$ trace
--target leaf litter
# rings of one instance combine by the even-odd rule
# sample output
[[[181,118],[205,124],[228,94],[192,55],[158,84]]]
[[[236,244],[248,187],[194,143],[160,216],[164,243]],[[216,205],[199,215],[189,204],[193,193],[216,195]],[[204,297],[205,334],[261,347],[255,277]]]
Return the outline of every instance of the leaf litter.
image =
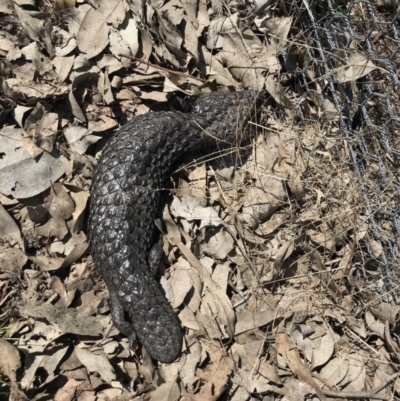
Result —
[[[365,243],[378,258],[382,245],[369,235],[369,220],[362,203],[356,177],[348,166],[349,156],[336,124],[338,117],[333,105],[317,96],[302,100],[301,111],[310,117],[321,116],[321,125],[296,124],[296,106],[301,93],[285,84],[301,60],[309,57],[300,40],[287,41],[294,19],[284,14],[277,3],[259,2],[253,7],[234,1],[229,16],[221,2],[153,1],[143,6],[137,2],[56,0],[55,4],[7,1],[0,5],[0,18],[7,23],[0,35],[3,94],[0,104],[0,258],[1,351],[0,374],[10,385],[11,399],[98,400],[127,400],[133,397],[155,400],[250,400],[270,394],[292,400],[309,398],[373,398],[385,400],[399,392],[396,363],[400,352],[395,333],[398,328],[399,308],[378,295],[383,283],[380,268],[370,260],[366,277],[358,268],[365,258]],[[118,126],[137,115],[166,108],[173,92],[188,95],[217,89],[215,85],[266,90],[270,97],[263,110],[257,138],[240,148],[209,156],[195,155],[195,161],[182,166],[166,190],[172,194],[157,225],[163,233],[166,273],[160,281],[186,332],[182,357],[170,365],[157,364],[136,344],[133,349],[111,324],[107,290],[87,254],[85,215],[93,169],[104,145]],[[378,68],[354,45],[337,55],[334,72],[339,82],[352,82]],[[251,29],[241,23],[243,5],[256,23]],[[305,62],[308,76],[316,75]]]

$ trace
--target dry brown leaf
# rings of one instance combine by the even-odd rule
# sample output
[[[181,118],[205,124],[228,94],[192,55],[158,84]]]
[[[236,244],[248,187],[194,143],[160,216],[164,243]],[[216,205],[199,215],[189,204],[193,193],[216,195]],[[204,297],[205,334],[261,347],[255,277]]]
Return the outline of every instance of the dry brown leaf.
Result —
[[[64,129],[64,134],[66,138],[68,143],[72,150],[80,154],[83,154],[91,144],[95,143],[101,139],[101,136],[92,135],[92,131],[83,127],[75,126],[71,126]]]
[[[182,323],[183,326],[193,330],[198,331],[200,330],[200,328],[195,315],[191,309],[189,307],[185,306],[179,314],[179,318]]]
[[[274,321],[278,317],[276,311],[271,309],[271,310],[252,312],[236,312],[235,336],[246,331],[254,329],[258,327],[263,326]]]
[[[234,240],[229,233],[225,231],[223,227],[211,227],[206,231],[205,238],[205,243],[200,244],[200,248],[201,252],[216,259],[221,260],[226,259],[227,255],[233,250]]]
[[[103,331],[103,327],[101,323],[99,323],[100,319],[78,313],[75,309],[68,309],[61,305],[54,306],[50,304],[29,304],[20,309],[23,316],[45,319],[56,326],[61,331],[65,333],[71,333],[80,335],[95,336],[100,336]]]
[[[18,349],[13,345],[9,342],[3,339],[0,339],[0,352],[1,356],[0,361],[0,369],[4,375],[8,377],[11,382],[15,383],[17,379],[16,376],[16,372],[21,366],[21,361]]]
[[[325,335],[318,338],[313,338],[313,345],[314,343],[312,358],[312,362],[311,369],[315,369],[317,367],[324,365],[329,361],[332,356],[334,352],[335,341],[332,335],[331,330],[327,330]]]
[[[101,3],[98,8],[94,9],[91,8],[86,14],[83,20],[77,35],[77,42],[80,50],[85,53],[89,59],[94,57],[100,53],[109,43],[108,34],[109,36],[109,28],[107,23],[111,23],[117,28],[125,18],[125,10],[123,2],[117,0],[113,0],[105,3]]]
[[[0,237],[3,244],[9,244],[10,249],[16,245],[24,251],[24,244],[19,227],[13,219],[7,212],[5,208],[0,204]]]
[[[213,395],[212,383],[207,383],[206,385],[202,387],[199,394],[194,394],[188,393],[183,396],[182,401],[217,401],[219,397],[218,395]]]
[[[109,383],[116,378],[113,368],[104,352],[98,351],[95,353],[85,349],[75,348],[75,352],[77,357],[86,368],[91,372],[97,372],[101,376],[103,380]]]
[[[368,56],[364,54],[358,50],[354,48],[347,49],[343,66],[337,68],[336,73],[337,78],[340,82],[344,82],[355,81],[360,78],[368,74],[375,69],[378,68],[384,72],[386,71],[376,66],[369,60]]]
[[[268,75],[266,79],[265,84],[266,89],[268,92],[274,99],[277,103],[289,109],[291,109],[293,106],[291,102],[285,94],[280,84],[274,80],[272,76]]]
[[[285,53],[287,48],[288,44],[287,38],[291,27],[293,18],[291,17],[282,17],[278,18],[272,18],[267,20],[264,25],[268,33],[271,38],[271,43],[277,46],[279,55]]]
[[[80,383],[81,382],[76,380],[73,378],[69,378],[65,384],[57,391],[54,397],[54,401],[72,401],[75,399]],[[87,398],[85,401],[89,401]]]
[[[189,221],[200,220],[200,224],[199,229],[200,229],[206,226],[218,226],[222,224],[222,221],[215,209],[209,207],[205,207],[201,206],[199,198],[189,194],[181,197],[175,196],[170,206],[171,213],[176,217],[180,217],[184,218]]]
[[[378,319],[375,319],[373,314],[369,311],[366,311],[365,316],[365,320],[368,328],[374,333],[383,339],[384,337],[385,324]]]
[[[152,401],[177,401],[180,399],[181,393],[178,385],[175,380],[174,382],[169,382],[161,384],[155,391],[150,399]]]
[[[293,377],[289,377],[286,381],[283,388],[280,392],[283,396],[290,401],[298,401],[299,399],[304,400],[306,396],[313,392],[313,388],[309,383],[305,383],[301,380],[297,380]]]
[[[319,374],[331,387],[335,386],[341,382],[345,378],[348,373],[349,367],[349,359],[347,354],[345,355],[341,355],[336,357],[331,360],[324,366],[322,368]]]
[[[291,349],[291,345],[288,336],[284,333],[279,333],[276,337],[277,350],[279,354],[283,357],[290,369],[299,380],[311,386],[320,399],[321,401],[325,401],[326,398],[313,379],[308,369],[302,362],[299,354],[297,349]]]
[[[230,376],[234,368],[234,364],[233,360],[226,356],[224,349],[218,348],[214,346],[211,342],[206,348],[211,361],[203,370],[197,369],[197,376],[202,379],[206,381],[213,387],[213,392],[215,396],[219,397],[225,389],[228,382]]]
[[[55,52],[50,36],[49,27],[47,23],[37,18],[33,18],[29,13],[14,3],[14,9],[18,17],[20,23],[29,36],[34,42],[39,41],[43,43],[51,57],[53,57]]]
[[[173,270],[171,276],[170,285],[172,286],[174,294],[174,302],[172,302],[172,306],[175,308],[179,307],[184,301],[186,296],[193,287],[193,281],[192,276],[197,274],[186,260],[180,257],[174,265]]]
[[[30,155],[24,148],[22,142],[22,130],[9,128],[1,130],[3,135],[0,135],[0,147],[5,154],[0,160],[0,192],[6,195],[11,195],[16,198],[27,198],[39,194],[49,187],[51,182],[54,182],[62,176],[65,170],[59,158],[53,156],[45,151],[38,159],[33,159]],[[29,174],[25,173],[29,170]],[[35,177],[34,181],[31,177]]]
[[[234,323],[235,317],[230,300],[229,299],[226,294],[211,277],[198,260],[189,249],[185,247],[183,243],[176,238],[171,236],[171,238],[167,233],[166,237],[172,245],[176,245],[189,262],[197,271],[204,283],[206,288],[214,297],[218,298],[217,309],[218,307],[218,317],[221,321],[229,336],[232,337],[234,332]]]

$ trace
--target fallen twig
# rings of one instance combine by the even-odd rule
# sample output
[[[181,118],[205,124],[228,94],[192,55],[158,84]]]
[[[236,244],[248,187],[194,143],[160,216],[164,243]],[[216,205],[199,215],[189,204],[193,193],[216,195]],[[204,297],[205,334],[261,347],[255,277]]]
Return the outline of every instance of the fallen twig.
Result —
[[[393,381],[396,380],[399,375],[398,373],[395,373],[386,380],[379,386],[369,391],[350,392],[330,390],[321,390],[325,395],[329,397],[342,398],[350,398],[354,399],[359,398],[366,398],[384,400],[389,400],[392,398],[387,395],[381,394],[376,394],[384,388]]]

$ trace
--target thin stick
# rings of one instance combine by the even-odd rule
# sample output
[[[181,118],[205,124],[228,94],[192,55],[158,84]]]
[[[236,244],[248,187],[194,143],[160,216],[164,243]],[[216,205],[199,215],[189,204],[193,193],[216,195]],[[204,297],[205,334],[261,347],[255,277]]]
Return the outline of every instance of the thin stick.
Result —
[[[329,397],[342,398],[366,398],[384,400],[389,400],[392,398],[383,394],[375,394],[383,389],[389,384],[393,381],[397,379],[399,373],[395,373],[387,379],[379,386],[369,391],[352,392],[348,392],[329,390],[321,390],[325,395]]]

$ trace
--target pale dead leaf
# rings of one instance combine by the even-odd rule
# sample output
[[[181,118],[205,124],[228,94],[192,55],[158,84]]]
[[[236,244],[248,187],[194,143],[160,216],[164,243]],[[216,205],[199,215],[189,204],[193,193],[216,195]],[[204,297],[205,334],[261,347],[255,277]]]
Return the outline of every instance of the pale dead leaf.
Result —
[[[180,398],[181,393],[178,385],[175,380],[174,382],[169,382],[161,384],[155,391],[150,399],[152,401],[178,401]]]
[[[204,45],[200,45],[200,49],[199,50],[201,58],[204,59],[205,64],[203,67],[206,71],[207,75],[221,85],[228,86],[232,85],[233,86],[238,87],[239,85],[227,68],[224,67],[223,63],[215,58],[207,49]]]
[[[288,378],[285,382],[282,393],[284,395],[284,399],[286,399],[289,401],[294,401],[305,400],[307,395],[308,396],[313,393],[313,387],[307,383],[305,383],[292,377],[288,377]]]
[[[132,61],[127,57],[120,57],[121,54],[131,55],[129,43],[124,39],[119,31],[111,28],[109,37],[110,41],[110,47],[109,45],[110,50],[114,57],[118,58],[123,66],[128,69],[131,67]]]
[[[189,221],[200,220],[200,229],[206,226],[218,226],[222,224],[222,220],[218,215],[217,211],[211,207],[204,207],[200,205],[200,201],[192,195],[188,194],[188,195],[181,197],[175,196],[170,206],[171,213],[175,216],[184,218]]]
[[[299,353],[297,349],[292,349],[289,338],[286,333],[279,333],[276,338],[277,350],[279,354],[283,357],[290,369],[298,379],[311,386],[320,399],[321,401],[325,401],[326,398],[321,391],[311,376],[310,372],[307,368],[302,362]]]
[[[194,313],[193,312],[188,306],[185,306],[179,314],[179,318],[182,323],[183,326],[193,330],[198,331],[200,328]]]
[[[270,37],[271,37],[271,43],[277,46],[279,54],[287,53],[286,51],[288,44],[287,38],[292,24],[293,17],[279,17],[273,18],[268,19],[264,25],[267,29]]]
[[[289,109],[291,109],[293,106],[291,102],[285,94],[281,85],[277,82],[274,79],[271,75],[268,75],[265,81],[265,85],[266,89],[268,92],[274,99],[277,103]]]
[[[353,383],[352,387],[356,391],[361,391],[364,388],[360,388],[357,390],[355,386],[360,384],[365,385],[365,364],[360,358],[360,354],[356,352],[352,353],[348,356],[349,364],[349,368],[347,374],[344,379],[340,384],[341,386],[345,386],[350,383]],[[363,380],[362,383],[359,381],[360,375]]]
[[[271,177],[268,181],[268,184],[262,188],[256,186],[247,188],[246,192],[242,199],[243,204],[242,217],[249,225],[253,229],[257,228],[260,223],[264,223],[271,214],[279,208],[281,201],[286,198],[286,193],[284,189],[282,180],[275,179]]]
[[[179,376],[182,381],[186,384],[190,386],[193,382],[193,381],[197,380],[196,374],[196,370],[201,360],[202,352],[202,348],[200,342],[196,339],[191,339],[191,341],[188,345],[188,352],[185,363],[181,368],[179,372]]]
[[[366,366],[362,366],[360,370],[358,370],[358,366],[354,371],[352,368],[353,374],[352,372],[351,376],[356,376],[356,378],[350,382],[347,386],[343,388],[345,392],[346,391],[353,392],[358,392],[364,390],[367,376],[366,370]],[[363,364],[363,362],[360,363]]]
[[[380,303],[370,308],[371,313],[381,321],[384,322],[388,321],[390,324],[394,325],[398,322],[400,315],[400,305],[391,305],[387,303],[383,302]]]
[[[91,372],[96,372],[101,376],[103,380],[109,383],[116,378],[113,368],[104,352],[102,351],[91,352],[85,349],[75,348],[76,355],[83,365]]]
[[[294,250],[294,242],[292,241],[287,241],[281,246],[275,256],[275,266],[279,266],[291,255]]]
[[[348,373],[349,367],[349,362],[348,355],[344,355],[342,356],[338,356],[329,361],[325,366],[323,366],[320,372],[321,377],[323,377],[330,386],[334,386],[341,382],[345,377]]]
[[[207,48],[211,50],[217,49],[222,47],[224,39],[223,33],[228,32],[234,28],[235,28],[238,20],[238,14],[236,13],[227,18],[220,18],[213,21],[211,23],[208,30],[207,41]]]
[[[234,240],[230,234],[223,229],[223,227],[212,227],[207,230],[206,235],[206,242],[201,244],[200,247],[201,252],[216,259],[222,260],[226,259],[227,255],[233,250]]]
[[[337,79],[342,83],[351,81],[355,81],[360,78],[368,74],[372,71],[377,68],[386,73],[386,71],[376,66],[369,60],[368,56],[358,50],[354,48],[347,48],[346,51],[347,59],[344,65],[336,69],[336,73]]]
[[[373,315],[370,311],[366,311],[365,316],[365,320],[368,327],[371,331],[383,339],[384,337],[385,324],[377,319],[375,319]]]
[[[231,302],[227,295],[211,277],[207,271],[189,249],[179,240],[174,237],[170,237],[167,233],[166,237],[172,245],[176,245],[189,262],[196,270],[203,281],[207,289],[218,298],[218,302],[217,307],[219,311],[218,314],[219,319],[221,319],[223,326],[226,330],[228,335],[232,337],[234,333],[234,324],[235,316],[233,311]]]
[[[211,362],[207,366],[207,368],[202,370],[200,369],[197,370],[197,376],[208,383],[212,386],[214,386],[214,395],[219,397],[225,389],[234,368],[234,361],[230,358],[225,355],[225,350],[215,346],[212,342],[208,345],[204,344],[204,346],[210,358]]]
[[[71,149],[79,154],[84,154],[88,147],[94,143],[95,143],[102,138],[99,136],[92,135],[92,131],[83,127],[75,126],[71,126],[64,129],[64,134]]]
[[[5,79],[4,84],[5,92],[11,97],[16,100],[26,98],[31,100],[24,105],[31,106],[37,103],[38,100],[54,99],[56,97],[65,95],[68,91],[70,87],[66,84],[60,84],[56,86],[52,85],[42,82],[28,81],[27,78],[23,79],[14,78],[10,78],[6,80]]]
[[[77,48],[77,44],[76,39],[73,33],[73,26],[76,24],[74,23],[79,21],[80,24],[79,18],[76,19],[78,20],[70,24],[69,25],[69,32],[66,31],[58,27],[53,27],[53,33],[58,36],[59,40],[56,47],[56,57],[57,61],[53,64],[65,71],[60,65],[60,60],[65,57],[72,55],[66,59],[68,65],[72,63],[71,68],[75,59],[75,55],[70,54]]]
[[[54,396],[54,401],[71,401],[75,399],[78,391],[78,389],[82,381],[78,381],[73,378],[69,378],[65,384],[60,388],[59,388]],[[88,398],[85,399],[81,401],[95,401]]]
[[[139,49],[139,32],[136,20],[131,18],[130,18],[127,23],[128,24],[124,25],[120,31],[121,36],[125,40],[129,47],[132,56],[136,56],[137,53]]]
[[[230,262],[228,261],[222,264],[217,263],[214,270],[212,273],[212,277],[215,282],[225,291],[227,290],[228,282],[229,277],[231,269],[230,268]]]
[[[89,10],[86,14],[83,20],[77,35],[77,41],[80,50],[85,53],[89,59],[94,57],[101,53],[108,44],[109,42],[109,28],[107,23],[111,23],[117,28],[125,18],[125,12],[124,3],[119,0],[111,0],[100,4],[98,8]]]
[[[369,244],[371,251],[372,255],[376,258],[379,258],[383,251],[383,248],[381,243],[374,240],[375,239],[369,238]]]
[[[312,363],[311,368],[313,369],[317,367],[321,366],[328,362],[332,356],[334,351],[335,342],[330,330],[327,330],[325,335],[320,337],[318,343],[317,343],[316,339],[313,339],[314,347],[313,346]]]
[[[254,329],[258,327],[263,326],[270,323],[278,317],[276,311],[271,309],[271,310],[260,311],[254,312],[236,312],[235,336],[246,331]]]
[[[5,208],[0,204],[0,237],[4,243],[8,243],[12,247],[18,245],[24,251],[24,244],[19,227],[13,219],[7,212]]]
[[[34,304],[25,305],[21,310],[21,314],[24,316],[45,319],[59,328],[61,332],[81,335],[96,336],[100,336],[104,330],[99,318],[90,316],[86,316],[78,312],[74,309],[68,309],[61,305],[42,304],[38,305],[33,303]]]
[[[75,206],[73,201],[71,197],[65,188],[61,183],[55,183],[51,188],[50,194],[45,200],[45,204],[51,216],[55,218],[68,219],[72,215]]]
[[[55,372],[60,362],[67,352],[69,348],[67,345],[59,349],[55,348],[49,351],[49,355],[45,355],[41,362],[40,367],[42,367],[48,373],[48,377],[46,381],[47,382],[51,381],[53,378],[55,374]]]
[[[74,247],[70,250],[66,257],[63,261],[60,267],[61,268],[69,267],[70,266],[81,258],[85,253],[88,248],[88,243],[76,243]]]
[[[283,224],[289,219],[289,215],[287,213],[283,212],[284,213],[276,213],[272,215],[270,219],[263,223],[259,225],[259,226],[255,231],[255,233],[259,235],[264,236],[271,234],[275,231]]]
[[[305,358],[308,362],[311,362],[313,353],[313,342],[306,336],[304,334],[301,329],[303,325],[294,325],[290,333],[290,337],[291,343],[295,346],[301,351]]]
[[[53,57],[55,52],[52,42],[50,38],[50,34],[48,30],[48,26],[44,21],[37,18],[33,18],[28,12],[21,8],[14,2],[14,8],[16,13],[18,17],[19,22],[29,36],[34,42],[38,41],[43,43],[51,57]]]
[[[24,149],[21,136],[23,130],[15,129],[3,129],[0,134],[0,147],[5,154],[0,160],[0,192],[6,195],[11,195],[16,198],[27,198],[39,194],[49,187],[51,182],[54,182],[64,174],[64,167],[60,160],[54,155],[44,152],[40,157],[33,159],[28,152]],[[29,174],[25,173],[29,170]]]
[[[16,372],[21,366],[21,361],[19,352],[17,348],[9,342],[4,339],[0,339],[0,356],[1,354],[0,363],[0,371],[8,377],[11,382],[16,382]]]
[[[174,301],[171,305],[175,308],[179,307],[183,303],[185,298],[189,292],[193,287],[191,275],[196,274],[193,270],[188,262],[184,259],[180,258],[177,263],[174,264],[173,269],[171,273],[171,279],[169,280],[174,292]]]
[[[82,229],[84,213],[86,208],[87,202],[89,198],[89,192],[85,191],[80,188],[69,188],[67,189],[71,189],[70,195],[75,203],[75,209],[72,214],[72,219],[74,222],[72,229],[73,232],[76,233]],[[73,192],[76,190],[78,192]]]
[[[99,76],[99,72],[95,72],[89,71],[91,72],[86,72],[72,78],[72,83],[71,88],[68,95],[68,98],[73,115],[81,122],[86,122],[86,118],[75,96],[74,91],[79,85],[85,83],[89,80],[98,80]],[[78,58],[75,59],[75,65],[78,61]]]

